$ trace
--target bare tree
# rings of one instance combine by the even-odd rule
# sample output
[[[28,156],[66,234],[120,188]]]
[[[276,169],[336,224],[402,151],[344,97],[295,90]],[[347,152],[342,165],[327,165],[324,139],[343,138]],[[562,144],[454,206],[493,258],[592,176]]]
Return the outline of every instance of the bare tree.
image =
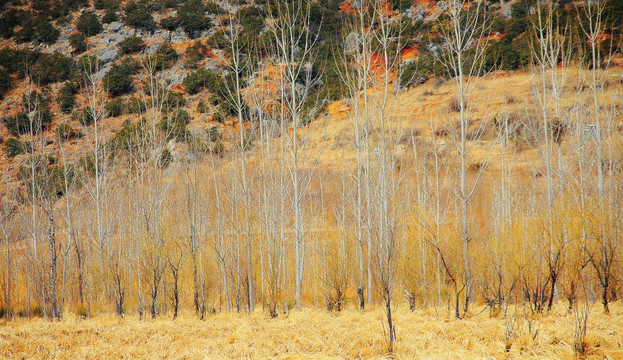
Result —
[[[271,8],[268,14],[268,30],[272,35],[272,41],[274,45],[273,59],[279,70],[279,79],[278,86],[284,124],[290,123],[292,134],[282,133],[288,137],[290,149],[289,169],[291,185],[293,189],[292,200],[294,214],[295,276],[296,305],[302,305],[302,292],[305,261],[305,225],[303,207],[304,203],[308,197],[308,189],[312,174],[302,172],[301,167],[307,142],[300,138],[299,128],[313,120],[315,116],[315,107],[308,105],[315,100],[310,97],[310,91],[318,85],[319,76],[313,70],[315,46],[317,39],[317,34],[312,33],[310,21],[310,9],[311,3],[298,0],[292,2],[284,1],[277,1],[270,4]]]
[[[273,80],[262,77],[266,72],[270,72],[270,65],[263,65],[249,71],[253,75],[249,80],[249,88],[247,94],[249,101],[249,113],[253,122],[257,123],[257,132],[259,136],[259,190],[261,194],[258,207],[260,212],[259,221],[263,230],[262,242],[260,246],[261,285],[262,302],[266,307],[270,316],[275,318],[278,314],[277,308],[282,296],[282,280],[285,265],[284,242],[285,229],[282,209],[285,209],[286,189],[282,189],[284,172],[283,161],[279,161],[275,141],[281,130],[280,118],[281,112],[274,104],[276,97]],[[285,136],[281,136],[279,145],[284,143]]]
[[[240,176],[244,216],[242,220],[244,228],[244,237],[246,240],[246,257],[247,267],[246,271],[247,279],[246,279],[248,296],[247,303],[249,312],[253,312],[255,307],[255,299],[253,261],[254,263],[252,246],[253,242],[251,214],[251,199],[250,188],[248,180],[247,169],[246,153],[251,143],[251,135],[245,134],[245,129],[244,122],[246,121],[247,107],[242,97],[242,77],[244,72],[248,70],[248,59],[243,58],[245,49],[247,52],[250,44],[243,44],[240,38],[241,25],[239,16],[234,13],[232,4],[227,3],[229,22],[229,31],[226,32],[229,48],[231,52],[231,60],[229,68],[233,79],[233,84],[230,85],[226,78],[225,82],[228,94],[228,99],[233,105],[238,127],[238,137],[237,141],[238,151],[237,155],[240,157]]]
[[[44,315],[56,321],[62,317],[58,305],[57,282],[58,269],[57,264],[58,256],[55,211],[54,205],[57,198],[56,184],[57,178],[53,178],[53,173],[48,167],[50,160],[47,156],[46,142],[43,132],[43,125],[42,112],[43,104],[48,101],[38,91],[32,91],[29,86],[24,97],[24,107],[29,119],[31,140],[30,168],[31,214],[32,224],[31,231],[34,242],[34,261],[41,261],[42,271],[39,275],[41,276],[41,295],[43,297]],[[47,242],[49,261],[43,261],[38,257],[39,229],[39,222],[46,224],[45,231],[45,237]],[[37,152],[34,151],[36,142],[38,145]],[[41,216],[36,210],[41,209]]]
[[[169,131],[161,129],[159,125],[162,117],[169,92],[164,74],[158,71],[156,60],[150,60],[145,64],[144,80],[150,95],[148,108],[139,126],[139,139],[140,143],[138,148],[139,172],[139,179],[142,195],[144,199],[141,210],[141,216],[144,223],[144,232],[147,236],[141,250],[145,253],[143,260],[146,267],[151,303],[151,315],[154,319],[159,313],[158,302],[166,264],[163,258],[165,246],[165,234],[163,234],[164,218],[163,208],[165,198],[170,185],[166,183],[164,171],[171,160],[171,153],[167,145],[171,135]]]
[[[205,234],[203,223],[205,222],[205,215],[203,210],[200,206],[203,192],[201,192],[200,176],[196,161],[199,161],[199,153],[195,151],[196,160],[191,164],[187,165],[184,173],[184,177],[186,190],[186,211],[188,226],[188,241],[187,245],[191,257],[193,278],[193,304],[196,313],[203,317],[205,310],[205,306],[203,282],[203,275],[199,270],[199,265],[203,241]]]
[[[4,292],[5,317],[12,320],[13,314],[13,272],[15,266],[13,260],[14,259],[13,244],[15,242],[15,217],[17,213],[17,204],[16,202],[17,188],[9,182],[10,177],[5,177],[4,182],[4,192],[0,194],[0,235],[5,247],[4,252],[5,267]]]
[[[67,156],[63,142],[67,140],[63,138],[63,135],[57,131],[57,141],[61,155],[62,171],[62,191],[64,195],[64,213],[65,227],[64,231],[66,235],[66,239],[61,248],[63,263],[62,268],[61,299],[60,310],[62,314],[65,304],[66,294],[67,269],[72,251],[75,245],[74,214],[73,210],[75,200],[72,192],[73,192],[76,182],[76,169],[68,163]]]
[[[375,77],[377,71],[374,67],[373,52],[377,50],[373,45],[375,34],[374,24],[377,14],[373,11],[368,11],[367,7],[359,7],[350,20],[347,31],[350,31],[343,41],[342,70],[340,74],[346,86],[346,94],[351,107],[352,114],[351,119],[354,132],[353,146],[356,152],[356,166],[354,176],[356,186],[355,203],[353,204],[357,239],[359,246],[359,257],[360,279],[358,291],[362,297],[367,287],[367,303],[371,304],[373,297],[373,287],[372,230],[372,213],[370,208],[372,200],[370,171],[372,146],[371,147],[372,108],[371,91],[376,81]],[[364,309],[365,303],[361,302],[360,307]]]
[[[88,157],[86,167],[92,169],[93,182],[87,181],[86,188],[91,198],[94,209],[94,216],[95,236],[99,254],[102,288],[104,297],[108,300],[113,296],[108,283],[110,279],[109,273],[110,269],[110,244],[114,223],[110,217],[111,211],[109,207],[109,186],[110,180],[109,176],[110,168],[109,156],[110,152],[105,140],[103,132],[105,124],[106,114],[104,98],[104,90],[101,82],[100,63],[92,62],[89,57],[84,70],[85,76],[84,83],[85,96],[88,101],[88,105],[85,109],[82,122],[84,126],[84,131],[91,134],[88,143],[90,152]]]
[[[564,231],[558,232],[554,180],[555,175],[553,149],[557,145],[559,165],[558,172],[561,188],[564,186],[560,146],[565,126],[560,120],[561,112],[560,100],[566,79],[566,67],[570,60],[570,45],[568,41],[565,24],[560,24],[557,18],[553,2],[548,2],[544,7],[536,6],[536,14],[533,25],[534,31],[533,57],[539,72],[538,84],[533,87],[541,115],[544,148],[541,155],[545,166],[546,178],[547,223],[544,229],[544,238],[548,242],[542,246],[548,256],[545,260],[548,279],[540,284],[549,284],[549,293],[547,297],[547,308],[551,309],[556,291],[558,281],[563,269],[566,247],[569,242],[567,235]],[[553,106],[554,114],[550,113]]]
[[[588,1],[582,3],[582,11],[578,10],[582,32],[590,48],[588,55],[589,76],[587,82],[590,89],[592,110],[590,116],[595,135],[593,140],[596,156],[595,163],[597,172],[596,177],[598,209],[598,222],[592,231],[591,238],[595,240],[597,245],[595,249],[588,252],[589,260],[596,272],[601,289],[602,304],[605,313],[609,313],[609,305],[610,288],[613,276],[613,266],[617,256],[617,249],[619,245],[616,232],[613,227],[614,223],[613,218],[612,194],[607,188],[612,189],[613,181],[614,166],[612,157],[605,157],[612,154],[612,124],[615,117],[613,111],[606,109],[602,110],[602,98],[611,57],[602,58],[602,46],[612,54],[613,44],[601,39],[605,32],[604,20],[606,1]],[[609,145],[610,152],[605,154],[604,145],[607,141]],[[606,184],[606,176],[609,175],[610,184]]]
[[[30,275],[28,278],[30,286],[30,280],[34,280],[34,286],[36,301],[44,306],[44,311],[46,306],[45,295],[45,286],[43,278],[45,264],[39,260],[39,244],[38,207],[38,189],[36,185],[36,177],[38,164],[40,159],[36,156],[36,152],[42,147],[43,140],[40,136],[38,142],[35,136],[41,132],[42,128],[41,120],[39,111],[40,103],[39,93],[32,90],[33,85],[31,79],[28,77],[24,97],[24,104],[22,105],[28,117],[28,129],[31,140],[29,152],[30,182],[29,186],[30,214],[30,225],[29,229],[31,241],[28,243],[29,257],[27,273]],[[28,291],[28,308],[29,316],[32,316],[31,293],[31,287],[27,285]],[[31,278],[34,272],[34,279]]]
[[[230,252],[225,241],[225,226],[224,221],[225,215],[223,203],[222,187],[219,180],[219,174],[216,172],[220,163],[220,156],[218,148],[220,143],[220,139],[216,139],[210,142],[210,165],[213,188],[213,201],[216,220],[216,225],[213,229],[212,241],[210,243],[215,252],[216,259],[221,273],[221,281],[225,298],[227,312],[231,310],[231,290],[228,273],[229,271],[228,265]],[[202,317],[206,307],[202,306]]]
[[[469,228],[469,204],[478,183],[484,167],[481,167],[476,180],[470,185],[467,180],[468,158],[472,145],[468,144],[468,129],[472,120],[471,116],[474,105],[469,103],[471,99],[473,103],[472,93],[477,85],[480,76],[487,72],[484,66],[484,59],[487,43],[485,36],[490,25],[488,20],[485,6],[481,1],[471,4],[464,0],[452,0],[446,3],[446,9],[443,13],[449,17],[449,24],[440,24],[444,35],[446,51],[443,58],[443,62],[454,81],[460,117],[459,122],[460,128],[457,140],[457,149],[460,159],[460,165],[458,169],[459,185],[458,199],[461,208],[460,212],[462,239],[463,272],[462,279],[465,288],[464,313],[468,311],[470,300],[474,296],[473,287],[474,280],[471,267],[470,244],[472,240]],[[468,57],[468,51],[473,55]],[[479,128],[477,133],[482,133]]]

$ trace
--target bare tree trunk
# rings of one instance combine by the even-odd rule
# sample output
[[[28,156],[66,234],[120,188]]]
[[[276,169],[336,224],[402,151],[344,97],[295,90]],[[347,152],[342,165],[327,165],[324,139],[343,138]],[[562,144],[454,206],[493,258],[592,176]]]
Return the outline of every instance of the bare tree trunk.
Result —
[[[5,280],[4,293],[5,315],[8,320],[12,319],[13,315],[12,299],[13,297],[12,290],[13,278],[12,280],[13,264],[13,256],[11,235],[13,231],[15,222],[15,218],[17,208],[15,203],[16,197],[16,191],[11,190],[9,186],[9,178],[5,177],[4,182],[5,188],[5,192],[0,201],[0,235],[5,247]]]
[[[595,262],[595,256],[591,254],[591,261],[598,274],[599,282],[602,288],[602,302],[606,315],[610,310],[608,305],[610,281],[612,277],[611,270],[615,255],[617,245],[613,243],[613,235],[607,233],[606,229],[608,216],[605,202],[606,200],[604,165],[612,166],[612,160],[605,162],[603,145],[604,141],[603,130],[610,127],[604,125],[600,100],[604,88],[606,71],[600,70],[604,62],[599,48],[604,31],[603,18],[607,1],[600,0],[583,2],[583,14],[586,18],[587,22],[580,22],[582,30],[590,45],[590,55],[591,59],[589,84],[591,91],[593,109],[592,113],[597,139],[595,139],[596,150],[597,184],[599,207],[600,226],[597,236],[599,242],[598,246],[600,259]],[[612,55],[612,43],[610,43],[609,55]],[[612,138],[608,135],[608,141],[612,143]],[[607,59],[606,68],[611,60]],[[604,47],[609,45],[606,43]]]
[[[81,245],[76,245],[75,249],[77,261],[78,279],[78,294],[80,305],[83,306],[85,302],[84,299],[84,267],[83,263]]]
[[[177,318],[179,310],[180,300],[180,289],[179,285],[180,271],[180,266],[182,257],[181,252],[177,262],[173,262],[169,258],[169,266],[173,280],[172,298],[173,302],[173,321]]]
[[[48,225],[47,233],[50,256],[49,291],[48,295],[51,308],[50,309],[50,315],[53,320],[59,320],[61,316],[58,309],[57,288],[57,255],[55,225],[53,211],[50,207],[47,211]],[[52,207],[52,203],[48,206]]]
[[[121,277],[119,265],[117,263],[117,270],[115,273],[115,289],[116,293],[115,302],[115,312],[119,317],[123,317],[124,311],[124,306],[125,294],[123,290]]]
[[[486,12],[481,2],[477,2],[475,10],[466,11],[462,10],[468,6],[466,0],[451,0],[448,4],[445,14],[450,18],[451,23],[449,28],[442,26],[444,30],[444,35],[448,40],[446,45],[447,53],[443,63],[454,78],[460,115],[460,126],[457,149],[460,157],[459,175],[459,189],[458,200],[460,204],[460,217],[462,245],[463,279],[465,294],[463,312],[467,313],[471,299],[474,294],[473,285],[474,281],[472,273],[470,245],[471,241],[469,225],[469,204],[484,168],[482,166],[475,183],[468,186],[467,181],[467,158],[470,148],[467,143],[468,137],[468,129],[471,119],[469,105],[470,96],[479,76],[484,72],[484,55],[487,45],[487,41],[479,41],[485,34],[489,26],[486,16]],[[468,58],[468,52],[471,52],[472,56]]]
[[[280,135],[289,137],[291,146],[289,166],[291,185],[293,190],[292,203],[294,214],[295,281],[295,294],[297,306],[302,306],[302,293],[305,264],[305,242],[306,236],[303,206],[309,195],[308,188],[312,174],[308,173],[302,174],[301,166],[307,142],[299,136],[299,127],[311,121],[315,116],[315,112],[303,113],[303,107],[309,99],[309,92],[313,87],[318,85],[318,76],[313,73],[313,65],[315,58],[315,46],[319,34],[312,34],[310,26],[310,4],[301,0],[297,0],[292,3],[280,2],[276,9],[268,11],[269,21],[269,28],[275,48],[274,55],[280,70],[278,85],[284,121],[283,126],[289,123],[292,129],[291,137],[285,131]]]
[[[252,247],[253,239],[251,228],[251,210],[249,185],[247,179],[247,162],[245,153],[248,139],[245,138],[244,125],[244,113],[246,110],[246,105],[243,101],[241,95],[242,90],[241,81],[241,72],[245,70],[241,61],[241,46],[238,32],[240,28],[238,17],[231,12],[232,6],[228,6],[230,26],[229,27],[228,38],[231,51],[231,63],[230,68],[234,75],[235,83],[233,89],[228,89],[230,98],[234,101],[238,125],[239,133],[238,141],[240,161],[240,179],[242,183],[242,194],[244,205],[244,236],[246,239],[246,257],[247,267],[246,272],[247,277],[246,282],[248,284],[247,295],[248,312],[253,312],[255,307],[254,272],[253,267]]]

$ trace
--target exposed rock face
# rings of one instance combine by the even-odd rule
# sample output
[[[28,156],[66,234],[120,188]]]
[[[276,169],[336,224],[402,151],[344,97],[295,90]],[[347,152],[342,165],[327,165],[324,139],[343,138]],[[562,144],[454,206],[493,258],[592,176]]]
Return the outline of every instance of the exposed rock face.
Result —
[[[117,42],[123,40],[124,37],[116,35],[105,35],[100,39],[99,44],[110,45],[108,44],[116,45]]]
[[[117,51],[116,47],[110,46],[103,50],[106,50],[98,57],[102,64],[106,64],[112,61],[117,55]]]
[[[428,43],[426,46],[427,50],[434,53],[434,54],[439,55],[441,52],[440,48],[435,44],[433,43]]]
[[[151,55],[153,54],[159,49],[160,45],[159,43],[156,43],[148,47],[145,51],[145,52],[147,55]]]
[[[169,73],[167,79],[168,87],[169,89],[174,86],[179,84],[183,81],[186,76],[183,72],[174,71]]]
[[[184,32],[180,29],[176,29],[171,35],[171,39],[170,41],[175,44],[178,43],[182,43],[186,41],[186,36]]]
[[[449,6],[449,5],[446,1],[442,0],[437,3],[437,9],[441,12],[443,12],[447,10]]]
[[[416,21],[420,20],[424,20],[426,16],[426,12],[424,8],[421,6],[412,6],[406,10],[402,15]]]
[[[127,37],[134,36],[136,32],[136,30],[132,28],[127,28],[129,29],[121,29],[119,32],[120,35],[129,36]]]
[[[122,23],[118,22],[113,22],[109,24],[108,28],[110,32],[114,32],[114,33],[118,32],[122,29],[123,25]]]

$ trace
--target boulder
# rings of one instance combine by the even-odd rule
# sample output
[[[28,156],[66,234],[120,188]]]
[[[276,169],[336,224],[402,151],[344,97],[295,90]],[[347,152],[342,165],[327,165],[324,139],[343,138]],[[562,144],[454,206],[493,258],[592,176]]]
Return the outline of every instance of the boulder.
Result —
[[[170,87],[180,84],[184,80],[185,76],[184,74],[176,72],[173,72],[169,74],[167,81],[169,83]]]
[[[421,6],[412,6],[406,10],[402,15],[409,18],[413,20],[424,20],[426,15],[426,13],[425,9]]]
[[[115,48],[110,48],[102,54],[99,58],[102,64],[106,64],[112,61],[117,55],[117,49]]]
[[[427,50],[436,54],[439,54],[440,51],[438,46],[436,44],[432,43],[428,43],[426,46]]]
[[[103,44],[106,45],[111,44],[115,44],[119,39],[117,35],[108,35],[104,36],[100,39],[99,44]]]
[[[171,32],[169,31],[163,31],[158,35],[157,39],[161,40],[162,42],[169,43],[171,42]]]
[[[130,37],[135,35],[136,31],[135,29],[131,28],[127,29],[123,29],[119,31],[120,36],[121,35]]]
[[[426,15],[426,11],[425,10],[422,6],[418,6],[415,10],[415,15],[413,19],[417,21],[418,20],[422,20],[424,19]]]
[[[122,23],[118,22],[113,22],[109,24],[108,28],[110,32],[115,32],[115,33],[120,31],[123,25]]]
[[[154,44],[150,46],[145,50],[145,52],[147,55],[151,55],[153,54],[159,49],[160,45],[158,44]]]
[[[185,32],[180,29],[176,29],[171,35],[171,43],[182,43],[187,40],[186,39]]]

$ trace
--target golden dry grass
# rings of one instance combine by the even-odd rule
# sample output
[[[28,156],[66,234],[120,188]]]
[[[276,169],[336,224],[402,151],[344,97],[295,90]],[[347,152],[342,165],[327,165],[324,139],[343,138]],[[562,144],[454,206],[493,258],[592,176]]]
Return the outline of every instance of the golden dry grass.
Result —
[[[287,316],[270,319],[259,311],[251,316],[239,314],[220,314],[209,316],[203,322],[186,313],[176,321],[165,319],[138,321],[133,315],[121,320],[111,316],[101,316],[88,320],[81,320],[68,314],[62,322],[52,323],[40,319],[11,321],[0,327],[0,357],[12,359],[175,359],[276,358],[280,359],[355,358],[387,358],[386,346],[383,334],[384,315],[381,309],[375,309],[364,313],[350,309],[336,316],[322,310],[305,308],[293,311]],[[394,357],[400,359],[558,359],[573,358],[573,313],[567,313],[562,304],[548,315],[526,316],[523,310],[518,312],[510,351],[506,353],[505,322],[503,316],[491,317],[486,311],[465,320],[450,319],[446,310],[437,314],[433,309],[411,312],[401,306],[395,311],[398,339]],[[613,303],[611,315],[604,315],[598,303],[591,308],[586,342],[588,359],[623,359],[623,306]],[[532,331],[527,328],[530,318]]]

